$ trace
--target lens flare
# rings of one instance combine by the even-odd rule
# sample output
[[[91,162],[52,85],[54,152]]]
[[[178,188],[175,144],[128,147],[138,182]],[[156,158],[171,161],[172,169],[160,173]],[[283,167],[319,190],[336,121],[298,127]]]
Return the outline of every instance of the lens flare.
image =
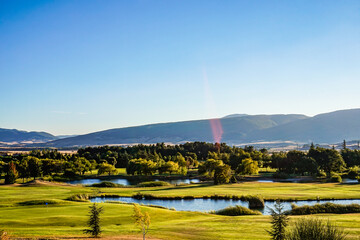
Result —
[[[220,119],[210,119],[210,123],[213,136],[213,138],[215,143],[221,143],[221,141],[223,133],[222,125]]]
[[[204,68],[204,84],[206,105],[208,113],[210,116],[214,116],[216,113],[216,105],[213,98],[210,88],[207,76],[206,70]],[[209,120],[214,142],[217,143],[221,143],[222,136],[223,134],[223,130],[221,122],[221,120],[217,118],[215,118]]]

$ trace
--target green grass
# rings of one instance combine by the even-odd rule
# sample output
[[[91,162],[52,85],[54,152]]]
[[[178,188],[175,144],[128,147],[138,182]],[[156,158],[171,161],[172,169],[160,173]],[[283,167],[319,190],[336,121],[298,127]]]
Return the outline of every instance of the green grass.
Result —
[[[283,199],[315,199],[318,195],[322,198],[360,198],[360,185],[351,185],[332,183],[319,184],[273,183],[263,183],[250,182],[246,183],[226,185],[198,184],[183,186],[171,186],[147,188],[95,188],[76,186],[57,185],[19,186],[0,186],[0,229],[6,229],[14,236],[22,237],[43,236],[56,237],[75,236],[86,236],[81,232],[86,226],[89,202],[81,202],[65,201],[71,196],[78,194],[97,194],[110,193],[130,196],[136,192],[149,193],[158,196],[198,196],[218,194],[229,195],[254,195],[261,194],[265,199],[281,197]],[[160,239],[169,239],[178,240],[182,239],[197,240],[224,239],[228,240],[235,239],[270,239],[265,230],[270,228],[270,217],[260,215],[231,217],[195,212],[186,212],[148,207],[142,207],[145,211],[149,211],[152,221],[149,236]],[[134,225],[131,217],[132,213],[132,205],[115,203],[100,203],[104,208],[104,214],[102,218],[102,224],[105,236],[118,236],[123,235],[140,237],[140,233]],[[356,239],[360,234],[360,214],[322,214],[317,216],[325,219],[329,219],[349,232],[350,239]],[[23,206],[18,203],[28,201],[40,203],[44,201],[52,201],[62,203],[51,205],[31,205]],[[297,219],[299,216],[291,216],[290,219]]]
[[[196,239],[200,240],[217,239],[270,239],[265,231],[270,227],[270,217],[261,215],[229,217],[202,213],[173,211],[164,209],[146,207],[142,207],[144,210],[149,212],[152,222],[149,234],[150,236],[162,239]],[[47,206],[9,207],[0,209],[0,226],[8,230],[12,235],[29,237],[34,236],[84,236],[82,232],[86,225],[87,215],[89,203],[73,203],[66,206]],[[101,219],[104,232],[103,236],[126,235],[141,235],[135,227],[131,218],[133,207],[128,204],[101,203],[100,205],[104,207],[104,213]],[[345,227],[345,230],[349,232],[349,237],[355,237],[360,235],[360,214],[347,214],[343,215],[316,215],[319,217],[335,221],[338,226]],[[297,217],[291,217],[292,220]]]

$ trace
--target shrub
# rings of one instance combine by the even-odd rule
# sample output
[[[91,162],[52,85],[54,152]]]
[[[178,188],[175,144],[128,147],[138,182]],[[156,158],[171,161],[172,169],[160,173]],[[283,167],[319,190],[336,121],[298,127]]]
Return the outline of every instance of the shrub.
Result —
[[[360,205],[358,204],[353,204],[345,205],[330,203],[327,203],[323,204],[316,204],[312,206],[307,205],[298,207],[299,206],[293,205],[292,204],[292,209],[289,214],[296,215],[306,215],[310,214],[327,213],[343,214],[346,213],[360,213]]]
[[[112,188],[118,187],[122,187],[125,185],[118,184],[111,182],[104,181],[104,182],[99,183],[95,183],[90,186],[93,187],[97,187]]]
[[[287,235],[287,240],[315,240],[313,239],[320,240],[345,240],[346,235],[343,231],[339,229],[329,221],[325,224],[321,219],[304,218],[296,221],[295,226],[291,229]]]
[[[215,214],[220,215],[232,216],[249,215],[261,215],[261,212],[248,209],[248,208],[241,206],[237,205],[235,206],[230,206],[226,208],[216,211]]]
[[[84,202],[88,201],[90,197],[89,196],[88,194],[76,194],[78,195],[69,196],[71,197],[67,198],[67,200],[73,201]]]
[[[249,203],[249,208],[264,208],[265,206],[265,204],[263,198],[259,196],[251,196],[247,197],[247,199]]]
[[[139,187],[151,187],[166,186],[171,185],[167,182],[161,181],[149,181],[147,182],[142,182],[137,185]]]

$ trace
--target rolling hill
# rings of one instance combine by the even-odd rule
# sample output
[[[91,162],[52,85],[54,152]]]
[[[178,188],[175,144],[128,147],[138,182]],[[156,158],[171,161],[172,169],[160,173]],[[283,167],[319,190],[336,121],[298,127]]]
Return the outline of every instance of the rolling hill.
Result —
[[[72,147],[102,145],[131,144],[142,143],[146,144],[162,142],[175,144],[190,141],[199,141],[214,142],[214,139],[211,126],[211,122],[216,122],[217,126],[222,126],[222,135],[221,141],[230,144],[246,144],[265,143],[261,146],[271,145],[272,143],[291,142],[294,144],[311,142],[328,144],[342,142],[342,140],[356,140],[360,139],[360,109],[350,109],[321,114],[311,117],[298,114],[257,115],[235,114],[230,115],[223,118],[154,124],[140,126],[112,129],[81,135],[60,138],[44,132],[29,132],[6,129],[0,129],[0,142],[21,142],[28,141],[45,143],[30,144],[29,147]]]
[[[48,141],[57,139],[57,137],[45,132],[38,132],[32,131],[30,132],[17,130],[15,129],[8,129],[0,128],[0,142],[28,142],[46,142]]]
[[[360,139],[360,109],[352,109],[350,110],[343,110],[327,113],[317,115],[313,117],[299,120],[278,126],[253,132],[251,138],[248,140],[257,141],[263,140],[268,141],[285,140],[302,142],[329,143],[338,143],[345,139],[350,140]]]
[[[194,121],[189,121],[169,123],[153,124],[141,126],[113,129],[87,134],[69,138],[61,139],[49,142],[45,146],[54,147],[87,146],[94,145],[117,144],[146,143],[155,143],[159,142],[174,143],[180,143],[188,141],[199,141],[214,142],[210,122],[209,120],[196,120]],[[245,141],[251,136],[251,133],[257,130],[265,129],[308,118],[304,115],[291,114],[289,115],[246,115],[227,117],[219,119],[221,123],[223,132],[222,141],[230,144]]]

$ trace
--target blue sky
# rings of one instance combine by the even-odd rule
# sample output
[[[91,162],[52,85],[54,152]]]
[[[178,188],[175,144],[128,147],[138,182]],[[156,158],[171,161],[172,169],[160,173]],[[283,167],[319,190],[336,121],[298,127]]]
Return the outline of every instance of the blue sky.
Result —
[[[0,0],[0,127],[44,131],[54,134],[78,134],[113,128],[152,123],[220,117],[235,113],[260,114],[285,113],[299,113],[310,115],[341,109],[360,107],[360,1],[296,1],[238,0],[234,1],[188,0],[95,1],[83,0],[33,1]]]

